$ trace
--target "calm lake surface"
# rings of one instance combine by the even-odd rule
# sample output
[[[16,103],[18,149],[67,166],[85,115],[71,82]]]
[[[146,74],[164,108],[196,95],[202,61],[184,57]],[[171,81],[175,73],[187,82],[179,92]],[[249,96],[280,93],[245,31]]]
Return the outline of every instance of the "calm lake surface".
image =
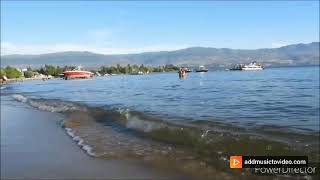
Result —
[[[45,81],[26,81],[22,83],[9,84],[9,88],[15,91],[35,98],[54,99],[65,101],[79,102],[91,106],[127,109],[153,115],[169,121],[177,121],[186,122],[194,120],[204,120],[216,122],[230,123],[237,126],[254,127],[265,125],[277,126],[302,131],[319,131],[319,66],[310,67],[268,68],[262,71],[211,71],[207,73],[188,73],[184,79],[179,79],[177,73],[156,73],[142,76],[124,75],[105,77],[97,77],[86,80],[72,80],[68,81],[60,79]]]

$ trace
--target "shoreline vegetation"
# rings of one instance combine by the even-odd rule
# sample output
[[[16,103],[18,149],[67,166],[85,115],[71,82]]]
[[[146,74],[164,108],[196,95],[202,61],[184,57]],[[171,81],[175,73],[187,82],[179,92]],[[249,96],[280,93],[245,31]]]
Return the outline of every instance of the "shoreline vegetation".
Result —
[[[75,68],[75,66],[64,66],[64,67],[52,65],[44,65],[39,68],[35,69],[31,68],[30,66],[25,69],[19,69],[12,66],[1,67],[0,72],[0,83],[19,81],[28,80],[41,80],[51,79],[56,77],[60,77],[64,71],[71,70]],[[129,64],[125,66],[121,66],[119,63],[115,66],[101,66],[99,70],[88,70],[91,72],[95,74],[95,75],[99,74],[105,76],[103,75],[124,74],[133,74],[131,75],[140,74],[146,74],[156,72],[168,72],[177,71],[180,67],[170,64],[159,66],[144,66],[144,64],[138,65],[134,64],[134,65]]]

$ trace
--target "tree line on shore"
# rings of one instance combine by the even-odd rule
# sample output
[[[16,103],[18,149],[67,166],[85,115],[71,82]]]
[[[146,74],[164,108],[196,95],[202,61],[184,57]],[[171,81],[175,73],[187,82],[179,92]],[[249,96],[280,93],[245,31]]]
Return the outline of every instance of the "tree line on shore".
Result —
[[[27,78],[31,78],[38,74],[41,74],[49,76],[58,76],[68,69],[72,69],[74,67],[70,66],[66,66],[64,67],[49,65],[45,65],[45,66],[38,69],[33,69],[30,67],[23,71],[14,67],[8,66],[5,67],[0,69],[0,75],[1,77],[5,76],[9,79],[20,78],[24,77]]]
[[[107,66],[102,66],[98,72],[102,74],[128,74],[142,72],[142,73],[161,72],[165,72],[176,71],[179,69],[178,67],[171,64],[163,66],[156,66],[158,67],[152,66],[144,66],[142,63],[140,66],[136,65],[132,65],[128,64],[127,66],[122,66],[118,64],[116,66],[112,66],[106,67]]]
[[[10,66],[7,66],[0,69],[0,74],[1,78],[6,77],[9,79],[19,78],[23,77],[27,78],[31,78],[38,74],[41,74],[49,76],[56,76],[54,77],[61,75],[64,71],[69,70],[71,70],[75,68],[74,66],[65,66],[63,67],[51,65],[46,65],[37,69],[33,69],[30,67],[23,71],[14,67]],[[98,71],[94,70],[90,72],[94,72],[92,73],[98,72],[103,75],[106,74],[130,74],[142,72],[143,73],[160,72],[164,72],[177,71],[179,68],[176,66],[171,64],[162,66],[144,66],[142,63],[140,66],[136,65],[131,65],[129,64],[125,66],[120,66],[122,65],[118,64],[115,66],[102,66]]]

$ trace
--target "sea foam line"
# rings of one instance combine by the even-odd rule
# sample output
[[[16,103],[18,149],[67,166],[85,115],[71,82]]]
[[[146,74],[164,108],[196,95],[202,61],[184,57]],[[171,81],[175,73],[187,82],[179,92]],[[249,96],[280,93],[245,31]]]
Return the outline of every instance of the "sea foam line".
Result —
[[[15,94],[11,96],[16,100],[21,102],[26,103],[28,99],[27,98],[23,96],[18,94]]]
[[[84,144],[84,140],[80,137],[75,135],[74,131],[70,128],[65,128],[66,131],[69,136],[72,137],[73,141],[75,141],[79,147],[80,146],[89,156],[96,157],[98,156],[96,154],[92,152],[92,147],[88,145]]]
[[[87,109],[85,107],[83,108],[77,106],[72,103],[65,102],[61,101],[43,100],[28,98],[22,95],[18,94],[15,94],[11,96],[16,100],[20,102],[26,103],[31,106],[33,107],[44,111],[53,112],[63,113],[64,112],[77,110],[86,111]]]

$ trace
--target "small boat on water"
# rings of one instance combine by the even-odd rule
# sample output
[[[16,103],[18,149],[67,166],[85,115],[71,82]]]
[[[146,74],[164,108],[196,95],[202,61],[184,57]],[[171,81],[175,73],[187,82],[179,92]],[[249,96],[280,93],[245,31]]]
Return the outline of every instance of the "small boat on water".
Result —
[[[86,71],[82,69],[84,67],[80,66],[78,66],[72,70],[68,70],[63,72],[64,77],[67,81],[68,79],[83,78],[88,78],[92,77],[94,73],[90,72],[91,71]]]
[[[184,68],[184,71],[187,73],[189,73],[193,71],[188,68]]]
[[[193,71],[186,67],[181,67],[178,72],[179,74],[180,71],[184,71],[185,73],[189,73]]]
[[[208,69],[203,66],[199,66],[198,70],[197,68],[196,71],[197,72],[208,72]]]
[[[253,70],[262,70],[265,68],[263,66],[259,64],[255,61],[254,61],[249,64],[248,65],[244,65],[241,69],[242,70],[248,71]]]
[[[132,75],[144,75],[145,73],[141,71],[136,72],[130,73]]]

